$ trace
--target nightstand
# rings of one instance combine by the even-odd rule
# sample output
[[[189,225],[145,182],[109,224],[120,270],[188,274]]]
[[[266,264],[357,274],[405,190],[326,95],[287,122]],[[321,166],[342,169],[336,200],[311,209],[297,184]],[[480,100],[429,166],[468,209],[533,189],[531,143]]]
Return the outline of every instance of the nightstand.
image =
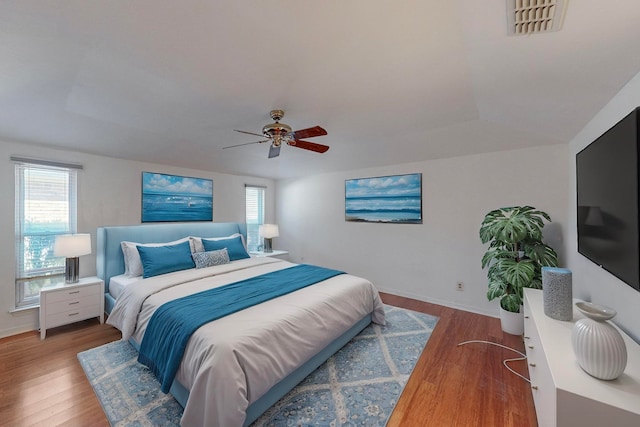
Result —
[[[69,284],[63,283],[42,288],[40,292],[40,323],[41,339],[45,338],[47,329],[68,324],[95,317],[99,317],[100,323],[104,323],[104,281],[96,277],[80,278],[78,283]]]
[[[288,255],[288,251],[282,250],[275,250],[275,248],[272,252],[256,251],[251,251],[250,254],[251,255],[255,257],[279,257]]]

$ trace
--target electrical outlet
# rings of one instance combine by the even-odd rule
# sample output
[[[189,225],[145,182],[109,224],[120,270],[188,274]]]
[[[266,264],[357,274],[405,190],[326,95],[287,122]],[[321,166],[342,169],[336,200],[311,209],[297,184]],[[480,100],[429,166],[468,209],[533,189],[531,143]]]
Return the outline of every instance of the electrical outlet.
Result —
[[[456,290],[460,291],[464,291],[464,284],[461,282],[457,282],[456,289]]]

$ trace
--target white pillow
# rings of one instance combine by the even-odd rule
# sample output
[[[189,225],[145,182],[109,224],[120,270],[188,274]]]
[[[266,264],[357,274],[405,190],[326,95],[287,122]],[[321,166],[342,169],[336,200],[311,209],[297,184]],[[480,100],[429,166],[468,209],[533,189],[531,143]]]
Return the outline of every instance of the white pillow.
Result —
[[[143,275],[143,268],[139,253],[136,246],[155,247],[178,244],[190,240],[189,236],[172,242],[156,243],[144,243],[146,244],[124,241],[121,242],[121,247],[124,255],[125,271],[125,275],[129,277],[137,277]],[[190,242],[190,244],[193,253],[193,247]]]
[[[191,248],[193,253],[204,252],[204,247],[201,240],[217,241],[222,240],[233,239],[240,236],[246,251],[247,249],[246,243],[243,235],[239,233],[236,233],[229,236],[214,238],[190,237],[191,244]]]

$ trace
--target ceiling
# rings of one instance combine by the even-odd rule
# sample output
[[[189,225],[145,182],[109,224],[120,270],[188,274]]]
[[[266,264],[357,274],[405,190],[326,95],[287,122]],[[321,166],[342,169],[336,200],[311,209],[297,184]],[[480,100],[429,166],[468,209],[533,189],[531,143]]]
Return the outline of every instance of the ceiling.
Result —
[[[393,0],[281,0],[259,1],[233,0],[66,0],[62,1],[0,0],[0,140],[25,142],[109,156],[211,171],[276,179],[567,142],[640,70],[640,2],[633,0],[569,0],[561,31],[527,36],[507,36],[506,0]],[[286,146],[278,158],[268,159],[268,144],[256,144],[223,150],[227,146],[260,139],[232,131],[238,129],[259,133],[263,125],[271,122],[270,109],[285,109],[283,122],[298,130],[320,124],[329,135],[309,140],[332,146],[325,155]]]

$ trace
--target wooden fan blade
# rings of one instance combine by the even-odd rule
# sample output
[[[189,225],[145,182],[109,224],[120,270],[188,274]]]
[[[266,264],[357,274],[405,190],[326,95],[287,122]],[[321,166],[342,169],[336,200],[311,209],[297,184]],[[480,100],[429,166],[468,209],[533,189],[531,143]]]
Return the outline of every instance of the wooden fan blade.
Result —
[[[268,158],[273,158],[279,156],[280,152],[281,146],[277,146],[271,145],[270,148]]]
[[[327,135],[326,130],[319,126],[315,126],[315,127],[299,130],[292,132],[293,139],[298,140],[304,138],[309,138],[319,136]]]
[[[300,148],[320,153],[324,153],[329,150],[330,147],[328,146],[311,142],[299,140],[294,140],[289,143],[289,145]]]
[[[245,131],[234,129],[234,131],[246,134],[262,137],[266,136],[262,134],[259,134],[251,132]]]
[[[262,143],[269,141],[270,140],[260,140],[262,141],[257,141],[245,143],[233,145],[231,146],[222,147],[222,149],[232,148],[242,146],[249,145],[253,144]]]

